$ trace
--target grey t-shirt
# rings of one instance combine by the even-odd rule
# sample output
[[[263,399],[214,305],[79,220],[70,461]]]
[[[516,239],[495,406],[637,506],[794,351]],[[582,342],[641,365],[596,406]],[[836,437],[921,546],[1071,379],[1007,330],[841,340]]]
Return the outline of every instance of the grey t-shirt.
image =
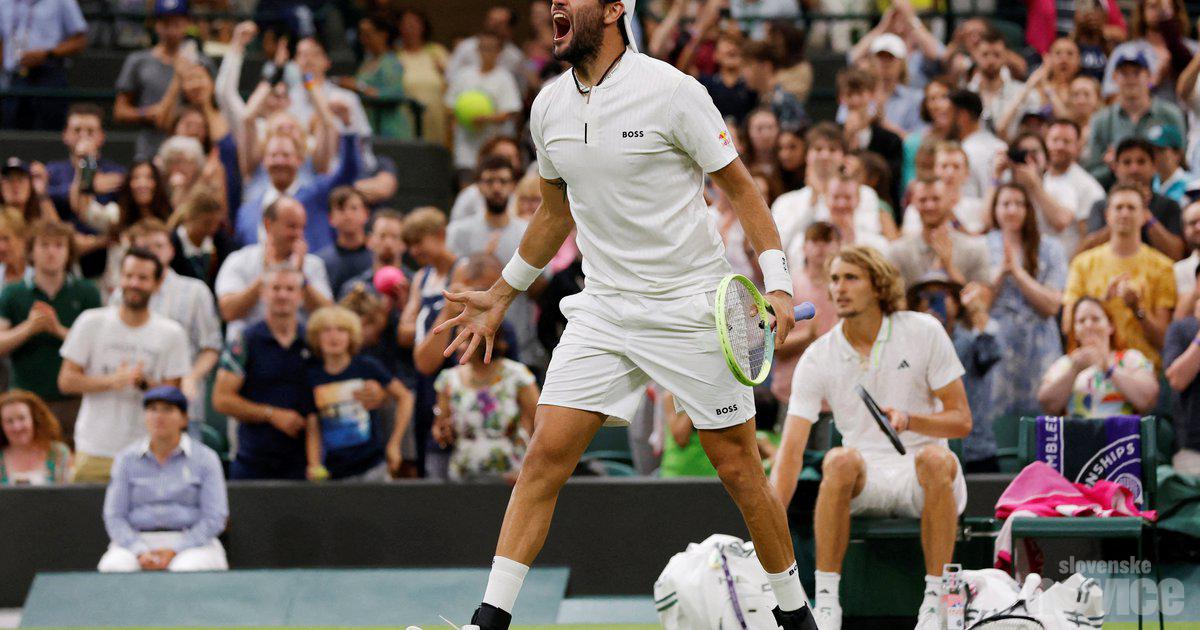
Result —
[[[1172,395],[1175,412],[1175,423],[1178,442],[1182,447],[1200,451],[1200,376],[1191,382],[1183,391]],[[1200,331],[1200,322],[1192,315],[1171,323],[1166,333],[1163,354],[1163,367],[1168,367],[1184,353]]]
[[[167,64],[155,56],[152,48],[135,52],[126,57],[115,86],[118,92],[132,94],[133,103],[139,107],[151,106],[161,101],[167,90],[174,75],[174,67]],[[151,128],[143,128],[137,138],[135,160],[151,159],[165,135]],[[201,62],[212,74],[213,68],[210,60],[202,57]]]
[[[506,264],[517,250],[528,225],[528,221],[513,217],[503,229],[495,230],[486,223],[486,213],[454,221],[447,228],[447,247],[461,259],[488,249],[493,238],[497,238],[493,254],[502,264]],[[509,308],[506,320],[514,327],[519,345],[519,358],[526,364],[537,365],[544,354],[537,339],[533,304],[523,292]]]

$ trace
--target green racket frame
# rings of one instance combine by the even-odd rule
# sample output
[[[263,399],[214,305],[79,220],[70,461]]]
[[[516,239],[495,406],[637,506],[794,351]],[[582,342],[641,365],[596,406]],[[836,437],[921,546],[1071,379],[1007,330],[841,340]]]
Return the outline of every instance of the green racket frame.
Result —
[[[739,282],[747,289],[764,321],[769,321],[768,315],[773,315],[773,310],[750,279],[740,274],[730,274],[723,278],[718,286],[714,307],[715,325],[722,351],[732,375],[740,382],[749,386],[756,386],[765,381],[772,367],[775,343],[775,332],[769,325],[765,332],[765,352],[763,364],[758,374],[752,375],[746,374],[739,365],[735,357],[729,337],[729,328],[725,313],[726,292],[731,282]]]

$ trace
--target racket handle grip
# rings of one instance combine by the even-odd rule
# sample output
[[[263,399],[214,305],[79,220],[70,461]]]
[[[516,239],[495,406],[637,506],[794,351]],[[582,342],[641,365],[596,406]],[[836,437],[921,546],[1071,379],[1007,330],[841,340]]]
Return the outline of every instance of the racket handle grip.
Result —
[[[816,312],[815,306],[810,302],[806,301],[794,307],[793,312],[795,321],[801,321],[811,319],[815,316]]]

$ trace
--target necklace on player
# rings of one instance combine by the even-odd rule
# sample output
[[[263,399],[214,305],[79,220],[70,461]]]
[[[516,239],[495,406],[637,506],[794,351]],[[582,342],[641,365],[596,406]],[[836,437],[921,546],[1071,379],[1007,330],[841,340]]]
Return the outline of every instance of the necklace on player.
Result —
[[[577,90],[581,95],[588,96],[592,90],[603,82],[612,71],[623,56],[625,50],[623,50],[612,62],[602,75],[599,81],[593,86],[585,86],[580,83],[574,68],[572,68],[572,74]]]

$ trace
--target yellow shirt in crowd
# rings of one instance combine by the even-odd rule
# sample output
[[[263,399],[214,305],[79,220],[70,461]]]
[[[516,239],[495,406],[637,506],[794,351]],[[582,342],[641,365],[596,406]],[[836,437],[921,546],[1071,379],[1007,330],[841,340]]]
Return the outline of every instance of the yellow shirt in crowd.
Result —
[[[1118,335],[1128,347],[1136,349],[1152,361],[1157,369],[1162,367],[1159,350],[1150,343],[1134,312],[1118,297],[1104,300],[1110,281],[1121,274],[1127,275],[1139,297],[1139,306],[1147,312],[1162,308],[1172,309],[1177,301],[1172,262],[1168,257],[1144,243],[1135,255],[1127,258],[1119,258],[1107,243],[1078,254],[1071,262],[1064,297],[1064,304],[1072,305],[1082,296],[1091,296],[1102,300],[1111,316]]]

